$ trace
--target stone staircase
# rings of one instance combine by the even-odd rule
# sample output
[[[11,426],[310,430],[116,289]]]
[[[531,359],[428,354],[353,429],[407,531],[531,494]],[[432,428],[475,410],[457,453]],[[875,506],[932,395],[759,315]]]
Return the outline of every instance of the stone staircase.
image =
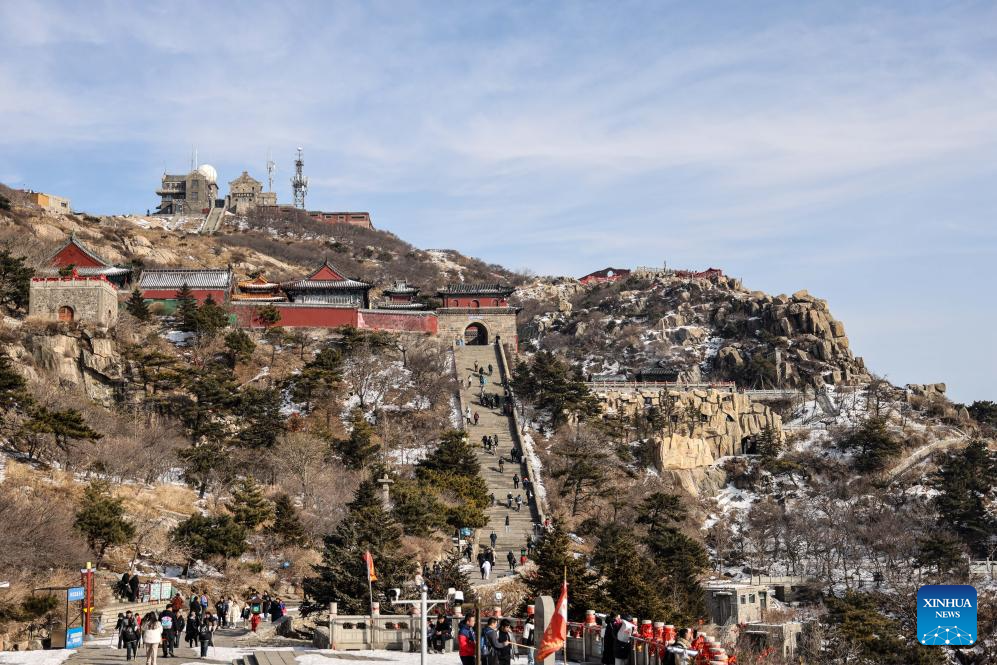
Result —
[[[473,375],[470,389],[466,379],[473,374],[475,362],[487,370],[489,363],[493,368],[493,373],[486,377],[485,393],[503,394],[501,366],[497,350],[493,345],[482,346],[461,346],[455,348],[455,354],[462,404],[470,407],[472,413],[477,412],[479,416],[478,425],[465,424],[470,443],[475,447],[484,479],[497,500],[496,505],[485,510],[490,523],[487,527],[478,531],[478,549],[490,546],[489,536],[493,531],[497,537],[495,552],[496,563],[491,575],[491,582],[500,577],[511,575],[506,557],[511,550],[518,563],[520,552],[533,532],[535,519],[532,506],[526,502],[526,494],[521,485],[514,490],[513,477],[516,473],[522,479],[526,472],[525,465],[511,462],[510,455],[515,440],[513,421],[499,410],[486,408],[480,404],[478,379]],[[481,444],[481,436],[498,434],[498,450],[493,454],[485,451]],[[520,511],[507,508],[505,503],[509,492],[522,495],[524,502]],[[471,581],[476,585],[485,584],[478,572],[470,573]],[[504,472],[499,472],[498,461],[500,456],[505,459]],[[506,514],[510,519],[510,527],[504,527]]]
[[[294,651],[254,651],[252,654],[233,659],[232,664],[235,665],[300,665],[296,659]]]

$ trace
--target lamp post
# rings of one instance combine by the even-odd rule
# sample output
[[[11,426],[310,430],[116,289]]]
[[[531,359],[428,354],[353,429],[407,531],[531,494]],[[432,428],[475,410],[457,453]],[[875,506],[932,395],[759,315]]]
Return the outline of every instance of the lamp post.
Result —
[[[413,605],[418,604],[420,609],[420,615],[419,619],[420,629],[420,665],[426,665],[428,652],[426,623],[430,607],[440,603],[448,603],[452,599],[428,599],[428,586],[422,583],[419,588],[420,592],[420,596],[418,600],[414,599],[407,600],[399,599],[392,601],[392,604],[402,604]]]

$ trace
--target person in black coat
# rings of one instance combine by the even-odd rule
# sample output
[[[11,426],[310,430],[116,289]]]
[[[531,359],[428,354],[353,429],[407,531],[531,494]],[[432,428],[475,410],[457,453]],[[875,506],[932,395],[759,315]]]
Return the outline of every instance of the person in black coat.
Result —
[[[175,648],[180,646],[181,637],[185,634],[185,628],[186,622],[181,612],[177,612],[174,622],[174,629],[173,627],[174,636],[173,643]]]
[[[603,646],[601,660],[602,665],[615,665],[615,652],[616,634],[619,628],[620,618],[618,614],[611,617],[607,616],[606,619],[603,641]]]
[[[119,581],[117,587],[117,594],[121,599],[129,599],[129,589],[130,575],[125,571]]]
[[[194,646],[199,644],[199,635],[200,621],[199,616],[192,608],[188,614],[185,629],[186,629],[185,636],[189,648],[193,648]]]
[[[130,602],[136,602],[138,598],[138,594],[140,581],[138,575],[136,574],[130,578],[129,583],[129,593],[128,597]]]
[[[122,630],[122,638],[126,651],[126,661],[130,661],[136,656],[140,634],[135,618],[129,613],[125,620]]]

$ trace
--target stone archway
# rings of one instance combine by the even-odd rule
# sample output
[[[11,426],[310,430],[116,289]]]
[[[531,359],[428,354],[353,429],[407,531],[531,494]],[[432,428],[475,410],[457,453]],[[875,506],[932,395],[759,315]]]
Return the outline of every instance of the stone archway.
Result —
[[[69,322],[73,321],[75,317],[75,313],[73,308],[67,305],[59,306],[58,313],[58,320],[60,321]]]
[[[488,345],[488,332],[486,327],[480,322],[475,322],[468,325],[464,331],[464,339],[465,345]]]

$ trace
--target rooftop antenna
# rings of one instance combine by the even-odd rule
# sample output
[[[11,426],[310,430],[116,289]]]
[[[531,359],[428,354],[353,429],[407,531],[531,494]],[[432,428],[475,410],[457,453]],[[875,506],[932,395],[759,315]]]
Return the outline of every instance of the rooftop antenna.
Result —
[[[295,161],[295,173],[291,180],[293,192],[293,204],[295,208],[305,210],[305,198],[308,187],[308,178],[303,175],[303,166],[302,147],[297,147],[297,157]]]
[[[271,192],[273,191],[273,178],[276,171],[276,163],[273,161],[271,151],[268,149],[266,168],[268,175],[268,191]]]

